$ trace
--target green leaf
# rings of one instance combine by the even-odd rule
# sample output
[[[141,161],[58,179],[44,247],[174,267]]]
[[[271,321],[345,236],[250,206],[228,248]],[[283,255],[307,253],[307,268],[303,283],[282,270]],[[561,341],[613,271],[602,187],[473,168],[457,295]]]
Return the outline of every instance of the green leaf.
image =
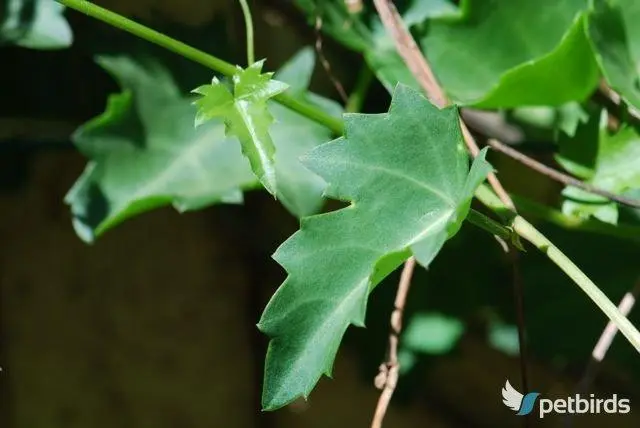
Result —
[[[455,345],[464,331],[465,326],[458,318],[446,316],[438,313],[420,313],[411,318],[402,336],[402,347],[415,352],[430,354],[443,354],[450,351]]]
[[[277,121],[270,127],[270,132],[276,144],[277,150],[275,158],[276,175],[281,191],[279,195],[281,203],[287,207],[289,211],[299,217],[307,216],[318,212],[321,208],[324,201],[322,194],[326,186],[324,180],[304,167],[300,161],[300,157],[318,145],[327,142],[331,137],[330,131],[323,126],[305,117],[274,102],[270,102],[269,107]],[[310,103],[315,104],[329,113],[340,117],[344,111],[340,105],[332,101],[306,91],[315,65],[315,56],[312,48],[307,47],[303,49],[278,71],[275,76],[278,80],[289,84],[292,95]]]
[[[417,0],[411,2],[408,8],[403,15],[403,22],[409,27],[421,24],[426,20],[430,18],[443,18],[441,17],[453,18],[457,17],[463,12],[448,0]]]
[[[586,99],[597,85],[599,71],[584,30],[586,0],[523,0],[515,2],[511,0],[497,0],[477,1],[463,1],[462,9],[465,13],[458,19],[442,18],[428,20],[421,43],[437,77],[447,93],[456,103],[486,108],[505,108],[530,105],[560,105],[570,101]]]
[[[560,150],[557,159],[566,170],[597,187],[619,195],[640,188],[640,135],[634,127],[625,126],[614,134],[610,134],[607,128],[607,112],[604,110],[590,118],[588,122],[578,127],[575,137],[559,138]],[[604,222],[616,224],[618,217],[618,206],[607,199],[569,186],[562,193],[567,199],[563,205],[563,213],[586,218],[592,216]]]
[[[120,82],[125,92],[110,97],[106,112],[79,128],[73,136],[74,142],[81,152],[91,159],[85,171],[66,196],[66,202],[71,205],[76,231],[85,240],[90,242],[110,228],[130,217],[160,206],[171,204],[180,211],[194,210],[216,202],[238,203],[242,201],[242,189],[256,187],[255,179],[237,144],[224,136],[222,124],[212,123],[195,129],[192,122],[196,112],[189,99],[182,97],[170,76],[156,64],[142,65],[126,57],[100,57],[97,62]]]
[[[195,103],[198,107],[198,112],[196,118],[196,127],[214,118],[223,118],[226,129],[226,136],[236,136],[241,144],[243,154],[248,158],[253,171],[265,188],[274,196],[278,195],[276,182],[275,161],[275,146],[269,132],[269,127],[273,122],[273,118],[267,107],[267,101],[276,95],[283,92],[288,88],[286,84],[272,79],[273,73],[261,73],[264,60],[251,64],[247,69],[239,69],[233,77],[233,87],[232,91],[215,76],[211,84],[198,87],[192,91],[202,96]]]
[[[596,54],[596,58],[609,85],[620,94],[626,102],[640,109],[640,29],[637,24],[640,20],[640,3],[635,0],[594,0],[594,7],[588,18],[588,33]]]
[[[20,46],[33,49],[50,50],[68,48],[73,43],[73,36],[71,28],[63,15],[64,7],[53,0],[36,0],[32,1],[18,0],[9,0],[5,3],[4,20],[0,24],[0,40],[9,40]]]
[[[242,191],[257,188],[259,184],[237,142],[226,137],[223,123],[212,121],[195,128],[192,123],[197,111],[190,99],[181,95],[170,75],[156,63],[144,64],[126,57],[114,58],[99,58],[99,63],[119,81],[125,92],[110,97],[106,112],[79,128],[73,137],[75,144],[91,161],[66,198],[74,217],[74,225],[81,238],[89,242],[127,218],[158,207],[171,204],[180,211],[196,210],[215,203],[242,203]],[[312,148],[331,139],[330,131],[311,120],[270,101],[276,121],[271,130],[277,151],[275,165],[280,191],[280,200],[295,216],[317,213],[323,204],[324,181],[301,164],[298,158]],[[314,67],[314,58],[310,49],[304,49],[280,70],[279,77],[291,81],[294,94],[314,102],[322,102],[326,108],[341,111],[339,107],[320,97],[304,92]]]
[[[438,110],[413,89],[400,85],[395,92],[389,112],[375,115],[347,114],[345,136],[318,147],[308,154],[304,163],[329,183],[326,194],[336,199],[352,201],[349,207],[329,213],[302,219],[300,229],[275,252],[274,257],[290,274],[267,305],[258,327],[272,338],[267,354],[262,407],[272,410],[285,405],[300,396],[306,397],[322,374],[330,375],[333,361],[342,337],[349,324],[363,327],[368,293],[385,277],[413,253],[423,266],[429,265],[447,239],[456,233],[467,214],[475,188],[483,181],[491,168],[484,159],[485,151],[476,159],[470,171],[455,107]]]

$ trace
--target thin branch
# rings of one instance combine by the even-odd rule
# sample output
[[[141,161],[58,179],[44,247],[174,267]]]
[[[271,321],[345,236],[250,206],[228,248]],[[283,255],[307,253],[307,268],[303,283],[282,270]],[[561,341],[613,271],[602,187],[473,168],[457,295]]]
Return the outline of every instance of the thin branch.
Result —
[[[403,23],[401,17],[390,0],[374,0],[374,4],[386,29],[391,35],[395,43],[398,52],[433,104],[441,108],[448,106],[449,101],[442,88],[438,83],[432,70],[413,37]],[[493,172],[488,175],[489,182],[496,193],[504,204],[515,212],[515,206],[502,185]],[[465,142],[470,153],[475,157],[479,152],[478,146],[464,122],[460,118],[460,124]]]
[[[439,84],[426,59],[420,50],[416,42],[404,24],[394,5],[388,0],[374,0],[374,4],[384,26],[394,41],[396,49],[432,103],[441,108],[446,107],[450,102]],[[379,405],[376,409],[372,428],[380,428],[383,417],[394,390],[397,379],[397,368],[393,365],[394,371],[389,373],[394,383],[392,388],[385,387],[380,397]],[[488,176],[488,180],[501,202],[512,211],[516,211],[515,205],[494,173],[490,172]],[[479,147],[461,117],[459,121],[465,143],[470,153],[475,157],[479,154]]]
[[[482,110],[476,110],[469,108],[461,108],[460,114],[465,123],[472,129],[481,134],[489,137],[496,138],[508,144],[513,144],[522,143],[525,139],[525,133],[521,128],[508,122],[499,112]]]
[[[603,95],[607,99],[614,105],[619,108],[623,106],[623,102],[622,98],[618,93],[608,86],[604,79],[600,81],[599,89],[599,93]],[[636,108],[634,106],[628,105],[626,110],[631,117],[637,121],[640,121],[640,111]]]
[[[599,188],[553,169],[499,141],[492,139],[488,139],[487,144],[492,148],[506,155],[523,164],[529,168],[542,174],[552,179],[561,183],[579,188],[590,193],[605,197],[610,200],[635,208],[640,208],[640,200],[627,198]]]
[[[592,352],[591,362],[583,381],[581,384],[586,388],[591,379],[595,378],[596,366],[603,360],[619,329],[610,321],[609,321],[594,348]],[[624,316],[628,316],[633,307],[640,292],[640,279],[638,279],[632,289],[624,295],[618,307],[620,311]]]
[[[322,26],[323,24],[321,7],[319,6],[320,2],[318,2],[316,13],[314,29],[315,35],[315,49],[322,66],[339,95],[344,104],[348,104],[348,96],[341,82],[333,73],[329,62],[324,54],[323,47]]]
[[[609,321],[594,348],[585,372],[576,389],[576,394],[584,394],[595,379],[599,371],[600,366],[618,331],[618,329],[614,323]],[[619,311],[626,317],[630,312],[634,305],[637,298],[640,293],[640,279],[638,279],[632,289],[624,295],[618,306]],[[573,420],[573,415],[567,413],[566,426],[571,428]]]
[[[415,257],[411,257],[405,262],[399,283],[394,304],[394,309],[391,315],[390,322],[389,344],[387,361],[380,366],[380,371],[375,380],[375,384],[382,391],[377,404],[373,419],[371,424],[371,428],[381,428],[383,420],[397,384],[399,375],[398,345],[399,341],[399,337],[402,330],[402,318],[416,262]]]
[[[587,275],[583,272],[557,247],[548,239],[537,230],[528,222],[520,216],[516,216],[513,221],[514,230],[522,237],[533,244],[567,274],[582,290],[620,330],[637,351],[640,352],[640,333],[636,328],[626,317],[591,280]]]

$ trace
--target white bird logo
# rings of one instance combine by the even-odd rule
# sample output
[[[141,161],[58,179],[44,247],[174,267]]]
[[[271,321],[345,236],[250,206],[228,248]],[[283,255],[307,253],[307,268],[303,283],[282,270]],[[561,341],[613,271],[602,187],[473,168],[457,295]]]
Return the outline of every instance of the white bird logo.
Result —
[[[508,380],[507,380],[502,390],[503,403],[508,407],[514,411],[518,412],[521,406],[523,398],[523,394],[520,393],[515,389],[511,385]]]

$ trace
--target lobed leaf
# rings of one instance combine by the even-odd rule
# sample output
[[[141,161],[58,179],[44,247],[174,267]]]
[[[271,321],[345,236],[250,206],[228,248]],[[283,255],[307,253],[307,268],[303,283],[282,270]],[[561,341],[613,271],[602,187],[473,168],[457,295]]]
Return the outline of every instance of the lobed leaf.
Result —
[[[84,172],[64,199],[71,207],[74,226],[79,236],[89,242],[128,218],[161,206],[172,205],[180,211],[196,210],[215,203],[242,203],[242,191],[257,188],[259,184],[237,142],[226,137],[223,123],[212,121],[195,128],[192,123],[197,111],[190,99],[182,96],[168,72],[157,64],[144,62],[126,57],[102,57],[97,61],[120,82],[124,92],[111,96],[105,112],[79,128],[73,136],[74,143],[90,160]],[[313,214],[322,208],[324,181],[304,167],[298,159],[303,153],[330,139],[330,132],[320,125],[279,105],[272,105],[277,122],[270,128],[278,153],[275,164],[280,190],[280,201],[296,216]],[[292,80],[292,88],[297,96],[310,99],[336,111],[341,109],[321,97],[308,95],[305,90],[314,66],[314,58],[310,49],[304,49],[280,70],[282,80]]]
[[[363,327],[368,293],[385,277],[413,253],[423,266],[429,265],[447,239],[457,232],[468,212],[474,191],[491,169],[481,153],[470,170],[459,126],[457,109],[453,107],[439,110],[413,89],[399,85],[394,94],[389,113],[375,115],[345,114],[345,136],[316,148],[306,156],[304,163],[329,183],[325,194],[336,199],[351,201],[351,206],[340,210],[302,219],[300,229],[279,248],[273,256],[290,274],[266,307],[258,327],[272,338],[267,353],[262,407],[272,410],[285,405],[299,396],[307,397],[322,374],[330,375],[334,358],[343,335],[350,323]]]

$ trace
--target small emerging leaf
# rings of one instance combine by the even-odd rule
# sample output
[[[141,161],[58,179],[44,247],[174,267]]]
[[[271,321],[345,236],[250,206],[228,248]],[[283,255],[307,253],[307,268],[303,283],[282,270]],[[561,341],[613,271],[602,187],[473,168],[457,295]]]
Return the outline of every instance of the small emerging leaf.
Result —
[[[330,376],[333,360],[349,323],[363,327],[368,294],[375,286],[413,253],[421,264],[428,266],[446,241],[457,232],[467,214],[475,190],[491,169],[482,152],[469,171],[468,157],[464,149],[456,107],[439,110],[413,89],[399,85],[395,92],[389,112],[385,114],[345,114],[345,136],[316,148],[306,157],[305,165],[330,183],[325,194],[336,199],[352,201],[348,208],[302,219],[300,229],[275,252],[274,257],[290,274],[266,307],[258,327],[272,338],[267,355],[262,407],[271,411],[287,404],[300,396],[306,397],[323,373]]]
[[[267,107],[267,101],[276,95],[283,92],[288,88],[287,84],[272,79],[273,73],[261,73],[264,61],[260,61],[253,64],[244,70],[240,69],[233,77],[233,92],[226,85],[214,77],[211,84],[198,87],[193,92],[203,96],[194,103],[198,106],[198,113],[196,117],[196,127],[214,118],[222,118],[226,126],[226,136],[236,136],[241,144],[244,155],[249,159],[252,169],[263,185],[275,197],[277,193],[275,162],[275,146],[269,133],[269,127],[274,121]]]

